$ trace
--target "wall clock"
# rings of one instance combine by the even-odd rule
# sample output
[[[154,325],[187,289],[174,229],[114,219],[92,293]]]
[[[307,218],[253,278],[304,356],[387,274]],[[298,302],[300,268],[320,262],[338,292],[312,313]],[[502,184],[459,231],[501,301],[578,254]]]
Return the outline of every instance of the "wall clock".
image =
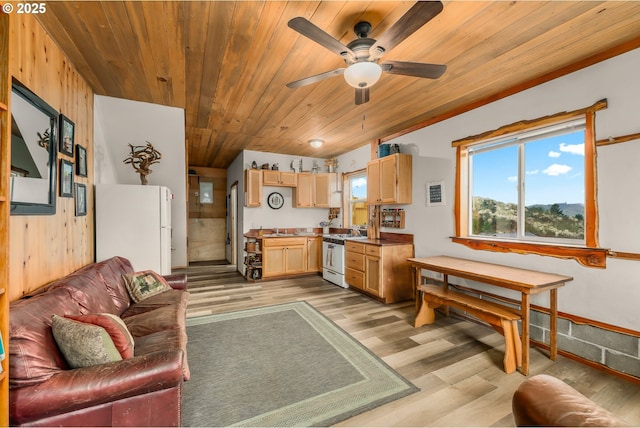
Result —
[[[284,202],[284,199],[281,193],[277,192],[273,192],[268,195],[268,201],[267,201],[270,208],[275,209],[279,209],[283,206]]]

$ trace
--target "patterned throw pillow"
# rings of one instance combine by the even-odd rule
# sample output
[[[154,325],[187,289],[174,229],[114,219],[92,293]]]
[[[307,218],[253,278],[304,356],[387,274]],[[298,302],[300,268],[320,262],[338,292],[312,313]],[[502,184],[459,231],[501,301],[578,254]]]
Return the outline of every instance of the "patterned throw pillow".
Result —
[[[53,315],[52,322],[52,330],[54,338],[64,357],[71,368],[80,368],[122,360],[121,356],[109,335],[104,328],[90,324],[80,322],[55,315]]]
[[[64,317],[77,321],[100,326],[106,330],[123,359],[133,358],[134,354],[134,340],[125,323],[117,315],[106,313],[102,313],[98,314],[78,315],[67,315]]]
[[[126,274],[122,274],[128,291],[133,301],[137,303],[147,298],[172,289],[165,279],[156,272],[149,270]]]

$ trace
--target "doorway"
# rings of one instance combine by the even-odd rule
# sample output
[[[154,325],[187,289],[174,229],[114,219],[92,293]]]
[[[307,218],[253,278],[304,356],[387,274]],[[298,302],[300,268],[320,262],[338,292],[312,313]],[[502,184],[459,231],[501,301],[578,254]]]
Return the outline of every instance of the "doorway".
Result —
[[[229,211],[230,223],[230,249],[229,247],[230,255],[229,259],[232,265],[237,265],[237,252],[236,248],[237,244],[237,229],[238,225],[237,216],[237,199],[238,201],[237,193],[238,183],[237,181],[232,184],[230,191]]]

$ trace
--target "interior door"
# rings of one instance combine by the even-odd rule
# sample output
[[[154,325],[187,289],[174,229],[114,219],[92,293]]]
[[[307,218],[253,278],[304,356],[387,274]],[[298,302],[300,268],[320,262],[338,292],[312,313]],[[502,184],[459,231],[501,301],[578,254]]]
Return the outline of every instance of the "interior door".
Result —
[[[238,182],[236,182],[231,186],[230,193],[229,209],[230,223],[230,263],[233,265],[237,265],[237,232],[238,222],[237,218],[238,200],[237,194],[238,192]]]

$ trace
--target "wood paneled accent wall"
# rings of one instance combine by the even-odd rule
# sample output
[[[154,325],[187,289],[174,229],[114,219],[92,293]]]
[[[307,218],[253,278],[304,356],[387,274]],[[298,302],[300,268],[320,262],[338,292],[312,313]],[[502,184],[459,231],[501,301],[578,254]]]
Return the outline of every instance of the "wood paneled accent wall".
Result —
[[[188,188],[189,198],[188,229],[188,262],[203,261],[224,260],[226,256],[226,226],[227,198],[226,189],[227,173],[226,169],[198,167],[189,167],[190,172]],[[199,204],[199,185],[200,181],[213,183],[213,204]]]
[[[10,83],[8,62],[9,56],[9,45],[8,41],[9,27],[9,16],[0,12],[0,261],[0,332],[6,357],[0,363],[0,427],[8,426],[9,422],[8,413],[8,390],[9,380],[8,371],[9,363],[8,358],[9,302],[8,290],[9,270],[7,260],[9,256],[9,229],[10,203],[9,199],[10,151],[10,136],[9,127],[11,122],[8,110],[10,106]]]
[[[74,199],[57,197],[56,215],[51,216],[10,216],[10,249],[9,263],[10,271],[9,292],[10,300],[15,300],[53,280],[72,272],[94,261],[93,154],[93,91],[59,48],[49,37],[35,18],[28,15],[12,15],[10,26],[10,74],[53,107],[71,119],[75,124],[75,143],[87,148],[88,177],[74,177],[74,182],[87,184],[87,216],[75,217]],[[73,157],[59,153],[59,158],[75,161]]]

